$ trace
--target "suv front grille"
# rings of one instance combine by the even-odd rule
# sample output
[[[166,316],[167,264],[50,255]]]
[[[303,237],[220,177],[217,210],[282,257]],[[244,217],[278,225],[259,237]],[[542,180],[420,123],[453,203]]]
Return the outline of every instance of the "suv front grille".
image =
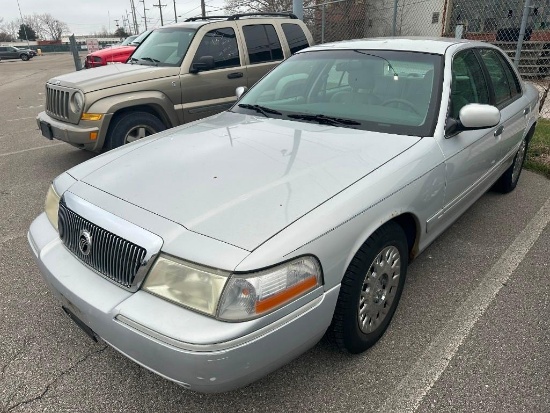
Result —
[[[46,84],[46,111],[50,114],[62,119],[69,120],[69,104],[70,92],[60,89],[54,88]]]
[[[112,281],[126,288],[130,288],[134,282],[139,269],[143,265],[147,253],[146,249],[139,246],[100,227],[83,218],[69,209],[62,201],[59,208],[59,233],[62,241],[67,248],[78,258],[90,267]]]

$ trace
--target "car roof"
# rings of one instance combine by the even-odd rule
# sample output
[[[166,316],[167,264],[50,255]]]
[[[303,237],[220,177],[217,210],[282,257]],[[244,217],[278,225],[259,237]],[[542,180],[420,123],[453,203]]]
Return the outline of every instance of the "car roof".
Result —
[[[302,51],[345,49],[351,49],[392,50],[422,52],[443,55],[448,48],[452,45],[464,43],[470,44],[473,46],[487,46],[486,43],[461,39],[431,37],[393,37],[389,38],[372,38],[349,40],[316,45]]]

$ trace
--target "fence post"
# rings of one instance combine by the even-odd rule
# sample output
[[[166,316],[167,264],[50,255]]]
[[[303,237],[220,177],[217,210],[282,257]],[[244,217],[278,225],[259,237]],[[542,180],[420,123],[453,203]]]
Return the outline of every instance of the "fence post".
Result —
[[[294,14],[299,18],[297,19],[303,20],[303,0],[293,0],[293,14]]]
[[[323,3],[322,6],[322,16],[321,39],[321,43],[324,43],[325,41],[325,33],[326,15],[326,3]]]
[[[393,20],[392,29],[392,36],[396,36],[397,17],[397,12],[398,0],[394,0]]]
[[[74,34],[69,37],[70,45],[70,49],[72,53],[75,65],[76,70],[78,71],[82,69],[82,67],[78,51],[78,47],[77,47]]]
[[[514,63],[517,69],[520,61],[520,56],[523,42],[526,30],[527,23],[529,12],[531,7],[530,6],[531,0],[525,0],[524,8],[523,13],[520,29],[519,37],[514,59]]]

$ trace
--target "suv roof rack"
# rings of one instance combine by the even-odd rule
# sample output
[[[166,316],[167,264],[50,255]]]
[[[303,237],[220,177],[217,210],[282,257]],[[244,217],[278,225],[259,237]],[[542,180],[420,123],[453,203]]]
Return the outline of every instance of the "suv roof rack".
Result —
[[[254,17],[258,16],[273,17],[284,17],[292,19],[299,19],[296,15],[292,13],[282,13],[261,12],[257,13],[243,13],[226,16],[207,16],[203,17],[201,16],[189,18],[186,19],[185,22],[189,22],[201,20],[219,19],[236,20],[240,19],[242,17]]]

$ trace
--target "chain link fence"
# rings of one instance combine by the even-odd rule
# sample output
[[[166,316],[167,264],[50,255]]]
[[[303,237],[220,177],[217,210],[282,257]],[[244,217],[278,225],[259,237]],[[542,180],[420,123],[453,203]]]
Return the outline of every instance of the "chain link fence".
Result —
[[[514,61],[524,79],[534,83],[540,91],[541,99],[541,117],[550,118],[550,99],[546,99],[550,89],[550,0],[329,0],[325,1],[317,0],[317,4],[304,7],[304,21],[310,29],[317,43],[368,37],[411,36],[457,37],[488,42],[498,46]]]

